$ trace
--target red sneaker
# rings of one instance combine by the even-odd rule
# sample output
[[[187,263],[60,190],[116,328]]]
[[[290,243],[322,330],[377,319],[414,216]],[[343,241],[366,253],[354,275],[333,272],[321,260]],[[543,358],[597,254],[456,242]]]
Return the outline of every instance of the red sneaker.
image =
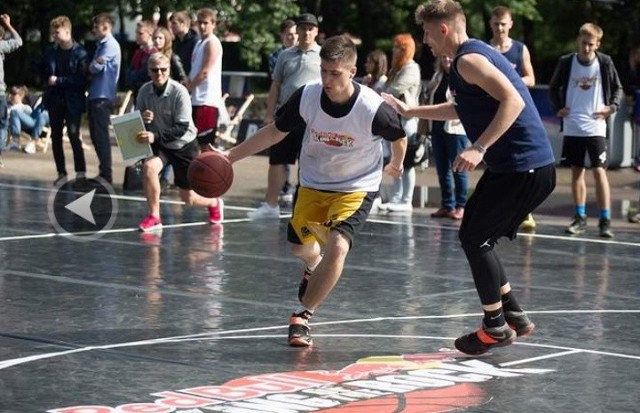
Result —
[[[209,222],[212,224],[217,224],[221,223],[224,219],[224,203],[222,198],[218,198],[216,206],[210,207],[208,208],[209,214]]]
[[[152,231],[155,230],[160,229],[162,228],[162,224],[161,219],[152,215],[147,215],[139,225],[139,229],[144,232]]]
[[[307,347],[312,346],[313,342],[310,333],[310,329],[308,323],[308,319],[299,315],[294,314],[289,318],[289,323],[288,344],[293,347]]]
[[[483,325],[482,328],[473,333],[457,338],[454,343],[456,349],[466,354],[473,355],[478,355],[486,353],[491,347],[501,347],[509,345],[513,343],[517,337],[517,333],[507,325],[493,328],[488,328]]]

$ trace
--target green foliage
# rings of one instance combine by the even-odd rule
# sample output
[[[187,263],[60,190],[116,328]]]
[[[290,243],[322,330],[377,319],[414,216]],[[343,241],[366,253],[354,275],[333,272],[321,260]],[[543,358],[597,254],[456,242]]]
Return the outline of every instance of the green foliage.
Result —
[[[6,58],[5,65],[8,79],[12,82],[34,82],[34,76],[28,69],[48,42],[48,21],[58,15],[68,15],[74,24],[74,36],[82,41],[91,30],[91,17],[99,12],[114,11],[118,19],[140,16],[151,18],[156,12],[161,15],[161,24],[169,13],[176,10],[196,10],[202,7],[214,7],[220,12],[219,31],[238,34],[243,39],[234,47],[228,47],[231,54],[237,49],[242,66],[249,70],[260,70],[266,56],[279,45],[278,26],[284,18],[297,16],[301,11],[314,13],[321,18],[321,32],[327,36],[348,32],[361,39],[360,52],[363,56],[375,47],[390,51],[392,37],[397,33],[410,32],[419,40],[422,36],[421,28],[415,23],[413,14],[416,6],[423,0],[352,0],[348,2],[341,0],[105,0],[98,2],[91,0],[2,0],[0,12],[9,12],[14,25],[27,41],[24,47]],[[460,0],[467,15],[469,35],[485,40],[489,35],[488,24],[489,12],[496,5],[507,5],[512,11],[515,24],[511,34],[514,38],[523,39],[530,48],[539,83],[547,82],[559,55],[575,50],[575,40],[579,26],[589,20],[602,26],[605,32],[600,50],[613,56],[618,63],[626,61],[627,54],[632,45],[640,43],[640,1],[627,0],[621,3],[613,4],[592,0]],[[117,22],[115,32],[121,27]]]
[[[235,8],[230,7],[219,4],[219,10],[224,10],[225,22],[222,28],[243,36],[240,45],[240,56],[243,62],[250,68],[255,70],[260,68],[263,58],[278,47],[280,41],[278,36],[279,26],[282,21],[287,18],[293,18],[299,14],[299,8],[293,0],[266,0],[261,1],[244,1],[242,6],[239,1]]]

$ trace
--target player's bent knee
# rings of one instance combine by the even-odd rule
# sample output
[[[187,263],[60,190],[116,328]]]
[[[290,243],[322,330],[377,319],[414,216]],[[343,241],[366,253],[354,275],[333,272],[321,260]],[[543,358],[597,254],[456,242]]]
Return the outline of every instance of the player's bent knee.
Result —
[[[351,246],[351,242],[349,238],[340,232],[335,230],[331,230],[329,238],[328,236],[327,244],[324,249],[325,251],[325,256],[330,254],[335,257],[341,256],[346,257],[349,251]]]
[[[304,244],[297,244],[291,243],[290,246],[290,250],[291,252],[296,258],[303,259],[305,258],[313,252],[313,246],[310,244],[302,245]]]
[[[144,162],[143,167],[143,173],[145,177],[153,177],[158,178],[158,176],[162,168],[162,164],[161,161],[158,165],[153,159],[148,161]]]

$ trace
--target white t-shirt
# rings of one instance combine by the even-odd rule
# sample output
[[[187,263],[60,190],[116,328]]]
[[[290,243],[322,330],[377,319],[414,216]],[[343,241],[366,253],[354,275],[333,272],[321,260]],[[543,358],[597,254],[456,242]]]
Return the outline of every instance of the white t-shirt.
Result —
[[[604,107],[604,100],[602,84],[602,79],[599,61],[595,58],[592,63],[587,66],[580,63],[575,54],[571,66],[570,76],[567,89],[565,106],[570,110],[568,115],[563,120],[563,127],[564,135],[571,136],[606,136],[606,120],[602,119],[595,119],[593,114]]]

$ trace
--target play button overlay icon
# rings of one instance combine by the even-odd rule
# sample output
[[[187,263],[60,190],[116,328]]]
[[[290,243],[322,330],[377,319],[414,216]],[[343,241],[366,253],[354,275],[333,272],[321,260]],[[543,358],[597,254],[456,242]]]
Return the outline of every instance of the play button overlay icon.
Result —
[[[88,185],[86,181],[70,180],[64,180],[56,184],[49,197],[48,204],[48,211],[51,222],[59,234],[77,241],[89,241],[98,239],[111,229],[117,216],[117,200],[112,186],[106,181],[100,178],[95,178],[94,184]]]
[[[91,204],[97,189],[93,189],[88,193],[73,201],[65,206],[65,208],[94,225],[96,225],[95,219],[91,210]]]

